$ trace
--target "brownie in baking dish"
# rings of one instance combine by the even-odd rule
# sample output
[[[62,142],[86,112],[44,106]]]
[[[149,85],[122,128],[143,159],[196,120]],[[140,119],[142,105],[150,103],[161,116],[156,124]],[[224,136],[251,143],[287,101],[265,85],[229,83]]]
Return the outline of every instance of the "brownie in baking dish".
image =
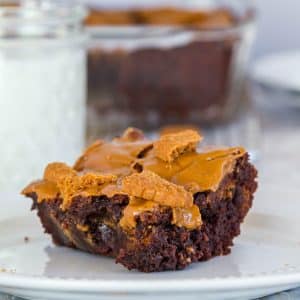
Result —
[[[112,135],[128,124],[153,131],[159,126],[177,123],[192,123],[200,125],[213,125],[231,120],[236,114],[241,104],[240,97],[235,96],[239,92],[243,74],[239,71],[242,67],[238,61],[240,56],[244,57],[244,40],[246,39],[244,26],[249,20],[232,9],[223,7],[189,9],[182,7],[159,7],[141,9],[103,10],[92,7],[85,24],[91,35],[88,53],[88,138],[103,137],[108,133]]]
[[[257,171],[250,162],[247,152],[242,147],[198,149],[197,144],[202,138],[196,131],[188,130],[163,135],[155,141],[146,140],[142,133],[135,129],[128,129],[122,136],[110,142],[98,141],[89,147],[77,161],[74,166],[70,167],[63,163],[51,163],[46,167],[43,179],[32,183],[25,188],[21,193],[33,199],[33,208],[36,209],[46,232],[50,234],[55,244],[78,249],[96,254],[114,257],[116,261],[129,269],[136,269],[147,272],[182,269],[194,262],[207,260],[215,256],[228,254],[233,243],[233,238],[240,234],[240,226],[252,204],[253,195],[257,187]]]

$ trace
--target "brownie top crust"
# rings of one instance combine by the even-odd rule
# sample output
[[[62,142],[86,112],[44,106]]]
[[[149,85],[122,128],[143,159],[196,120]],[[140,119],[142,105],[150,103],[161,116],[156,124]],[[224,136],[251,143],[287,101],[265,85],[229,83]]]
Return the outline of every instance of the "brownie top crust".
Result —
[[[125,10],[108,10],[92,9],[86,20],[86,25],[91,26],[102,26],[109,25],[107,26],[134,25],[169,25],[192,26],[199,27],[202,29],[215,29],[231,27],[237,23],[237,19],[232,12],[224,8],[209,10],[201,10],[197,9],[191,10],[172,7],[162,7],[160,8],[137,9]]]
[[[135,228],[135,216],[141,212],[154,210],[160,207],[168,207],[172,209],[173,215],[173,224],[190,229],[198,228],[202,225],[201,215],[199,209],[194,203],[193,195],[199,192],[210,191],[216,191],[226,175],[234,170],[237,159],[245,155],[246,151],[242,147],[205,149],[197,150],[197,145],[202,139],[199,133],[193,130],[185,130],[174,133],[164,134],[154,141],[146,139],[141,131],[133,128],[128,128],[121,137],[116,138],[109,142],[105,141],[98,141],[88,147],[72,167],[60,162],[50,163],[45,169],[43,179],[32,183],[21,192],[26,195],[36,194],[38,202],[49,201],[58,198],[62,199],[61,209],[67,210],[77,196],[91,197],[96,196],[104,196],[110,198],[116,195],[126,195],[130,202],[124,210],[120,225],[125,229]]]

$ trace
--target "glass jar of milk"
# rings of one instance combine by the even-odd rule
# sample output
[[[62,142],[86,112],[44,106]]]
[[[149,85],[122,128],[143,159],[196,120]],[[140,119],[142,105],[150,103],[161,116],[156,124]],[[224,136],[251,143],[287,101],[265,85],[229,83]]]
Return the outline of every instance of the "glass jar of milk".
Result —
[[[69,1],[43,0],[23,0],[13,1],[0,1],[0,192],[20,189],[32,179],[41,177],[44,168],[47,163],[53,161],[63,161],[71,163],[80,152],[84,145],[85,133],[86,64],[85,41],[82,22],[85,16],[85,10],[80,6]]]

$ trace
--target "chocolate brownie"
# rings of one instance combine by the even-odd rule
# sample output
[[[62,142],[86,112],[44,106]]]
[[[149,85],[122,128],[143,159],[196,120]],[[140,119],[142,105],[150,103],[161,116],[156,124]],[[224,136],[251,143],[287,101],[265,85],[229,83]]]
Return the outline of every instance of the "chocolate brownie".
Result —
[[[113,132],[129,124],[149,130],[172,123],[214,124],[227,121],[233,117],[241,102],[239,96],[234,94],[239,91],[240,80],[233,86],[237,71],[236,61],[240,55],[241,44],[244,38],[243,33],[236,29],[246,21],[228,9],[200,10],[187,10],[176,8],[158,8],[147,10],[108,11],[92,10],[85,23],[91,29],[92,39],[88,55],[88,102],[90,115],[88,120],[90,135],[100,136],[107,131]],[[121,26],[129,34],[110,35],[112,26]],[[130,29],[138,26],[142,29],[143,35],[130,35]],[[166,33],[165,29],[152,35],[154,28],[166,26],[171,29]],[[233,29],[230,34],[226,29]],[[105,25],[109,28],[106,33]],[[133,44],[137,46],[126,47]]]
[[[247,152],[242,147],[230,148],[197,149],[197,145],[202,138],[196,131],[186,130],[176,133],[165,134],[155,141],[146,140],[140,131],[129,129],[120,137],[110,142],[98,141],[88,148],[71,168],[63,163],[52,163],[47,166],[42,180],[33,182],[23,190],[23,194],[33,199],[33,208],[36,209],[46,232],[51,234],[54,244],[75,248],[96,254],[114,257],[116,261],[129,269],[136,269],[147,272],[182,269],[194,262],[207,260],[215,256],[228,254],[233,243],[233,238],[240,234],[240,226],[252,204],[253,195],[257,187],[256,177],[258,172],[249,161]]]

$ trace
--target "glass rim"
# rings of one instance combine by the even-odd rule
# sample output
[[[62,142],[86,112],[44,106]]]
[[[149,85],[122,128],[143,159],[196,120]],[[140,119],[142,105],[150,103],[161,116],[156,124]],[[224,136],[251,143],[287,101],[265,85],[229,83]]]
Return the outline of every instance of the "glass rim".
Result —
[[[87,9],[83,5],[76,1],[71,3],[71,1],[53,0],[0,0],[0,26],[4,24],[9,24],[32,23],[32,25],[38,24],[53,23],[74,23],[82,21],[87,15]]]

